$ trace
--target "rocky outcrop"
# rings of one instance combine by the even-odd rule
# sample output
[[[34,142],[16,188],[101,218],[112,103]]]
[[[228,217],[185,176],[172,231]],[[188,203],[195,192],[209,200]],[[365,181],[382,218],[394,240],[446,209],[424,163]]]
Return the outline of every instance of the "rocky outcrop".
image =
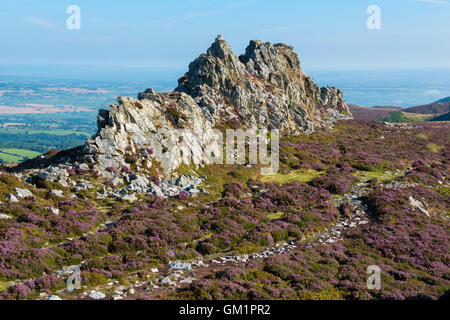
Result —
[[[39,178],[45,181],[58,182],[63,186],[68,186],[66,167],[81,170],[97,170],[115,186],[127,182],[130,173],[135,173],[140,177],[156,176],[175,179],[174,172],[182,163],[200,165],[211,164],[223,156],[223,128],[257,128],[276,129],[283,135],[295,135],[303,132],[310,133],[319,128],[329,130],[337,119],[350,119],[351,115],[340,90],[333,87],[321,88],[303,72],[298,56],[289,45],[251,41],[244,54],[238,57],[223,38],[219,35],[206,53],[201,55],[189,65],[189,70],[179,81],[179,85],[173,92],[161,93],[149,89],[139,94],[137,98],[119,97],[116,104],[111,105],[109,110],[100,110],[98,114],[98,132],[83,146],[55,154],[50,154],[22,163],[16,169],[42,168]],[[141,178],[131,179],[141,190],[150,187],[149,181]]]
[[[293,47],[282,44],[265,43],[261,41],[251,41],[244,55],[237,57],[222,36],[218,36],[216,40],[207,51],[190,64],[188,73],[180,80],[176,91],[184,92],[193,97],[209,119],[215,123],[224,122],[229,125],[244,127],[266,127],[270,129],[276,129],[285,134],[297,134],[301,132],[312,132],[316,128],[330,127],[335,120],[350,117],[350,112],[343,98],[342,92],[332,87],[319,88],[302,70],[298,55],[293,51]]]
[[[180,92],[164,93],[157,93],[150,89],[139,95],[141,99],[118,97],[119,105],[112,105],[109,111],[101,110],[98,117],[99,129],[98,134],[86,143],[85,148],[86,157],[91,156],[103,172],[108,168],[120,168],[131,165],[138,168],[152,171],[156,174],[169,174],[183,162],[201,165],[208,162],[204,155],[205,150],[218,154],[217,136],[213,128],[213,123],[204,116],[202,110],[189,95]]]
[[[213,128],[260,128],[277,129],[283,134],[311,133],[318,128],[331,128],[334,121],[351,117],[342,92],[332,87],[319,88],[302,70],[298,57],[292,47],[282,44],[264,43],[260,41],[251,41],[244,55],[237,57],[224,39],[219,35],[206,53],[201,55],[190,64],[188,72],[179,81],[179,86],[172,93],[159,93],[151,89],[139,94],[137,98],[118,97],[118,104],[111,105],[110,110],[100,110],[98,117],[98,133],[84,145],[85,158],[90,162],[95,164],[104,172],[110,167],[121,168],[131,161],[136,167],[156,171],[168,175],[182,163],[207,164],[211,162],[210,156],[218,155],[220,151],[218,141],[219,135]],[[184,130],[181,137],[178,130]]]

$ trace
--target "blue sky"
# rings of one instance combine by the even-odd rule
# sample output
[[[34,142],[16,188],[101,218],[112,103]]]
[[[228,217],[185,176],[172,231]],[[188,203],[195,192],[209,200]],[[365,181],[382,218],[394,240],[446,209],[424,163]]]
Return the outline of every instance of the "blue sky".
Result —
[[[237,54],[243,53],[250,39],[259,39],[272,42],[283,42],[293,45],[298,53],[305,69],[343,69],[450,68],[450,0],[339,0],[298,0],[294,1],[234,0],[229,1],[209,0],[171,0],[167,1],[137,0],[120,1],[116,0],[15,0],[0,2],[0,65],[51,65],[74,64],[102,66],[155,67],[164,69],[185,70],[189,62],[207,49],[218,33],[222,34]],[[67,30],[66,25],[66,8],[73,3],[81,8],[81,30]],[[367,7],[374,4],[381,8],[382,28],[376,31],[366,29]]]

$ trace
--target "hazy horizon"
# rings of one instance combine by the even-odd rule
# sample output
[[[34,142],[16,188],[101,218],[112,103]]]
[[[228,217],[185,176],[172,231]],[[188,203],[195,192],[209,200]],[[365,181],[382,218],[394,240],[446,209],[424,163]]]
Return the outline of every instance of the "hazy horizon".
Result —
[[[304,71],[320,86],[335,86],[343,91],[345,100],[350,104],[356,104],[368,106],[389,105],[408,107],[431,103],[446,97],[450,96],[450,69],[438,69],[434,68],[422,69],[359,70],[312,69],[303,66]],[[131,85],[142,90],[151,87],[159,91],[167,91],[172,90],[177,86],[177,81],[187,70],[187,65],[184,69],[112,67],[100,66],[70,66],[66,65],[52,66],[11,66],[5,67],[0,65],[0,82],[6,80],[19,82],[36,81],[48,81],[53,82],[75,81],[80,86],[94,86],[101,87],[103,83],[117,85]],[[129,94],[129,90],[123,93],[123,95]]]

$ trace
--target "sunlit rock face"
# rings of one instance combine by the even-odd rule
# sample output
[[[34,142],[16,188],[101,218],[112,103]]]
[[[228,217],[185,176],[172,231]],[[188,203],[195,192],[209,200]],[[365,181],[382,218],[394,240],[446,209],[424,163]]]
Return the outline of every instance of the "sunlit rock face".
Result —
[[[312,132],[316,128],[330,127],[336,119],[350,118],[351,114],[340,90],[332,87],[319,88],[302,70],[298,55],[293,51],[293,47],[283,44],[273,44],[260,41],[251,41],[244,55],[237,57],[222,36],[218,36],[216,40],[207,51],[190,64],[188,72],[180,80],[176,91],[184,92],[193,97],[211,121],[216,122],[224,122],[247,127],[251,126],[266,127],[270,129],[277,129],[286,134],[296,134],[300,132]]]

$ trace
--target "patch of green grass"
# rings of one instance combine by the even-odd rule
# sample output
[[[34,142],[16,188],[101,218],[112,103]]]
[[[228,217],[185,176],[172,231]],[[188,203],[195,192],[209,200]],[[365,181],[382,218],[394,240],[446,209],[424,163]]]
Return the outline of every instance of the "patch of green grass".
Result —
[[[279,174],[271,175],[261,176],[261,182],[277,182],[282,184],[290,182],[308,183],[316,177],[325,173],[321,171],[317,171],[310,169],[301,169],[295,170],[287,174],[277,173]]]
[[[4,282],[0,281],[0,292],[6,290],[10,285],[11,287],[11,283],[10,281],[6,282]]]
[[[394,123],[400,123],[417,122],[421,122],[425,121],[430,118],[434,115],[426,114],[419,114],[411,113],[400,111],[391,111],[393,112],[389,112],[389,116],[381,120],[386,121]]]
[[[35,151],[23,149],[11,148],[2,148],[4,149],[0,149],[0,161],[1,159],[3,163],[11,163],[20,162],[24,160],[26,158],[31,159],[37,157],[40,153]]]
[[[344,300],[345,295],[346,294],[334,288],[331,289],[323,290],[319,292],[315,292],[307,291],[301,294],[299,299],[302,300]]]
[[[426,147],[430,152],[435,153],[439,152],[442,148],[443,150],[443,146],[438,145],[434,143],[428,143]]]
[[[438,189],[437,188],[437,192],[443,196],[446,197],[450,197],[450,187],[443,187]]]
[[[433,117],[433,115],[431,114],[419,114],[404,112],[402,112],[403,116],[404,116],[408,119],[414,122],[422,122],[427,120]]]
[[[360,179],[367,180],[376,179],[380,181],[387,181],[391,180],[395,178],[395,175],[392,173],[388,173],[376,171],[357,171],[354,175]]]
[[[223,191],[223,185],[228,182],[239,182],[245,185],[250,179],[255,180],[259,178],[260,172],[260,168],[257,166],[253,166],[249,168],[241,165],[227,165],[214,164],[196,168],[186,168],[178,172],[178,173],[182,172],[187,174],[193,171],[199,176],[206,176],[205,186],[207,191],[211,193],[210,195],[201,197],[204,201],[207,197],[213,200],[215,196],[220,195]]]
[[[40,153],[36,151],[21,149],[13,148],[10,148],[6,149],[0,149],[0,152],[12,154],[23,157],[32,158],[36,157],[41,154]]]
[[[415,136],[421,139],[428,140],[429,137],[425,134],[424,133],[420,133]]]
[[[213,235],[213,233],[208,233],[204,235],[200,238],[198,239],[196,240],[198,241],[203,241],[208,239],[212,237]]]
[[[98,286],[104,284],[108,281],[108,278],[103,274],[91,272],[84,272],[83,275],[86,279],[86,282],[88,286],[93,287]]]
[[[278,212],[276,213],[272,213],[267,215],[267,217],[270,221],[275,220],[280,218],[285,214],[282,212]]]
[[[13,155],[8,154],[1,152],[0,153],[0,160],[4,163],[13,163],[22,161],[22,159],[24,158]]]

